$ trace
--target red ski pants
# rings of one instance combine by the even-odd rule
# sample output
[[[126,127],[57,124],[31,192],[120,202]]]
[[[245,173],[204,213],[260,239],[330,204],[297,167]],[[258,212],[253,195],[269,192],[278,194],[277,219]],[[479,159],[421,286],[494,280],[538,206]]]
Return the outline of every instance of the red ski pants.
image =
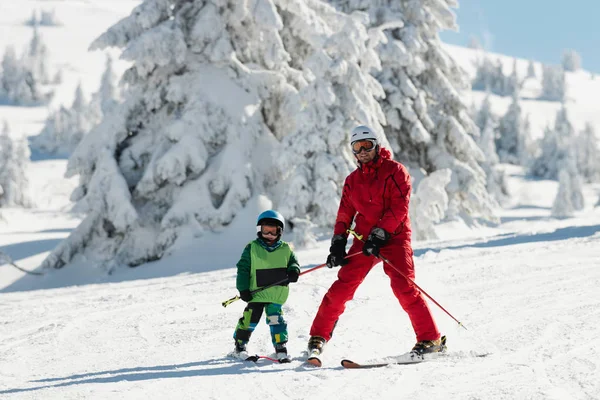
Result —
[[[416,335],[417,341],[434,340],[440,338],[440,334],[423,295],[414,285],[410,283],[400,274],[394,268],[413,280],[415,276],[413,258],[413,252],[409,242],[402,241],[395,243],[391,243],[381,249],[381,255],[390,261],[393,267],[383,262],[384,271],[390,279],[392,291],[409,317]],[[346,302],[352,299],[357,288],[363,281],[373,266],[380,262],[379,258],[359,254],[349,259],[349,263],[341,267],[338,273],[338,278],[332,285],[324,297],[311,327],[310,335],[322,337],[329,341],[339,317],[344,312]],[[355,241],[349,253],[361,251],[363,242]]]

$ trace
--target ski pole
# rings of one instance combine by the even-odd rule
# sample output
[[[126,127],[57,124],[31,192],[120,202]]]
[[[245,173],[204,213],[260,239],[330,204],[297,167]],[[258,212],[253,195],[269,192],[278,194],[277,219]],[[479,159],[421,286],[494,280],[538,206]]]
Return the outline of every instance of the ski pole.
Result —
[[[279,285],[288,281],[287,277],[286,279],[281,280],[255,290],[249,292],[253,295],[256,293],[260,292],[271,287]],[[324,263],[304,271],[299,274],[299,276],[309,273],[324,267],[328,264]],[[224,308],[225,307],[234,302],[241,299],[239,295],[231,298],[221,303]],[[357,252],[346,256],[345,258],[349,258],[357,255],[362,252]]]
[[[386,263],[393,269],[402,276],[410,283],[416,287],[420,291],[443,311],[454,320],[462,327],[466,330],[468,329],[457,319],[451,314],[440,304],[414,281],[399,270],[386,258],[380,255],[377,257]],[[347,232],[353,235],[353,236],[364,244],[363,235],[360,235],[353,230],[348,228]]]
[[[0,263],[5,263],[12,266],[17,269],[23,272],[31,275],[40,276],[44,275],[44,273],[42,272],[34,271],[30,271],[23,268],[16,264],[10,256],[2,251],[0,251]]]

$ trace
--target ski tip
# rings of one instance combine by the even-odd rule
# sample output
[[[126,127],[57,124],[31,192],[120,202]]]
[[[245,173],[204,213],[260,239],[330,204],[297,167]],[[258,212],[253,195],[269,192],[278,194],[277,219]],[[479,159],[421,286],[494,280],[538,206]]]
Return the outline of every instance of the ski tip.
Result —
[[[320,359],[316,357],[311,357],[306,360],[306,363],[315,367],[321,367],[322,365],[322,363]]]
[[[341,361],[341,363],[342,367],[347,368],[360,368],[360,364],[359,364],[347,359],[345,359]]]

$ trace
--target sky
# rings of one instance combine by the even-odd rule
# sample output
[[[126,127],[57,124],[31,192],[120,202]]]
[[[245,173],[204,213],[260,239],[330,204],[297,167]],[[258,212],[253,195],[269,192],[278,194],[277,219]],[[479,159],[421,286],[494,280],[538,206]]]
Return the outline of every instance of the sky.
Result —
[[[460,32],[443,32],[440,37],[447,43],[466,46],[471,37],[477,37],[486,50],[522,58],[530,58],[545,63],[559,63],[564,49],[574,49],[581,55],[583,69],[600,73],[600,26],[599,22],[600,10],[600,1],[594,0],[549,1],[545,0],[459,0],[459,9],[455,9]]]

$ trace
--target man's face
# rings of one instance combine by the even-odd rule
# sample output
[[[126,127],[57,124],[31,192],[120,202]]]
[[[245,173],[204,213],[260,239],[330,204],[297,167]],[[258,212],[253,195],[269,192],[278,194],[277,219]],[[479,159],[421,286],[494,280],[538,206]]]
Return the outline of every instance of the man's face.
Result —
[[[352,143],[352,150],[359,162],[363,164],[367,163],[373,160],[376,154],[376,142],[369,139],[361,140]]]

